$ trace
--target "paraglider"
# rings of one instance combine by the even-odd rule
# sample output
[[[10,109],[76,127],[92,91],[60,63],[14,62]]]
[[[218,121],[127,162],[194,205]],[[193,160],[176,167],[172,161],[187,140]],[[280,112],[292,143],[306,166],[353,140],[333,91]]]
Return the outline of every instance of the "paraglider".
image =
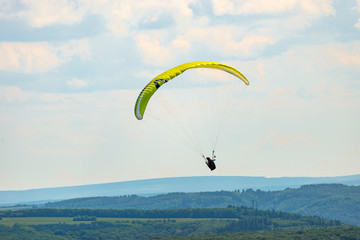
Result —
[[[249,85],[249,82],[244,75],[234,68],[230,66],[220,63],[208,61],[198,61],[196,62],[192,62],[183,64],[166,71],[162,73],[149,82],[140,93],[137,99],[135,106],[135,115],[138,120],[142,120],[147,105],[151,97],[161,86],[182,73],[188,69],[199,68],[209,68],[218,69],[229,73],[235,76],[241,80],[247,85]]]
[[[214,154],[214,149],[212,153],[212,158],[208,157],[205,157],[203,154],[202,157],[207,161],[205,162],[210,169],[212,171],[216,169],[216,166],[214,161],[216,161],[216,156]]]
[[[150,100],[156,91],[163,85],[171,81],[175,81],[176,77],[184,72],[189,69],[202,68],[215,69],[223,71],[229,74],[234,76],[239,79],[247,85],[249,85],[249,82],[245,76],[240,72],[236,69],[228,65],[221,63],[209,61],[196,61],[182,64],[176,67],[170,69],[160,74],[151,80],[143,89],[138,96],[135,105],[134,110],[135,116],[138,120],[142,120],[144,117],[145,111]],[[206,163],[212,172],[216,167],[214,162],[216,158],[214,154],[215,144],[212,148],[213,152],[213,156],[205,158],[201,151],[203,150],[198,150],[206,161]],[[213,112],[219,111],[219,108],[222,108],[222,106],[215,109],[210,110]],[[191,121],[190,116],[184,121]],[[205,121],[210,122],[207,120],[212,118],[211,117],[207,117]],[[220,127],[211,126],[212,128],[216,129]],[[193,132],[191,130],[185,133],[188,135],[188,132]],[[204,105],[209,105],[206,101]],[[214,86],[215,89],[220,87]],[[190,88],[192,86],[185,86]],[[214,101],[217,102],[216,98]],[[202,107],[205,109],[207,107]]]

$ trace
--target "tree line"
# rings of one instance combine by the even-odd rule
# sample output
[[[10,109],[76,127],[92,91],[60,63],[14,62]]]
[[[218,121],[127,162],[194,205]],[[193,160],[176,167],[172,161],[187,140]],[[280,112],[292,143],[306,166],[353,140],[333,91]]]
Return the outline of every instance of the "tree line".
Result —
[[[299,222],[311,225],[332,226],[342,224],[337,220],[326,220],[322,218],[314,216],[304,216],[297,214],[271,210],[261,210],[245,207],[238,207],[229,205],[227,208],[210,208],[188,209],[155,209],[151,210],[129,209],[115,210],[117,209],[30,209],[15,211],[6,211],[0,212],[0,217],[66,217],[89,216],[107,218],[194,218],[237,219],[243,221],[252,217],[257,217],[263,221],[266,219],[279,219]]]

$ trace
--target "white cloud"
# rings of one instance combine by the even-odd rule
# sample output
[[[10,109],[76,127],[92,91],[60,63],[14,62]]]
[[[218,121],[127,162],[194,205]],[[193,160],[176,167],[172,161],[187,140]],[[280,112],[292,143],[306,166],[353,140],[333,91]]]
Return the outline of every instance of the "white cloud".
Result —
[[[0,55],[2,56],[0,59],[0,70],[12,71],[31,72],[43,72],[55,67],[59,64],[59,59],[56,54],[53,48],[49,44],[44,42],[36,43],[5,42],[0,42]]]
[[[355,25],[356,28],[360,29],[360,18],[357,23]]]
[[[265,46],[274,44],[276,42],[271,36],[259,35],[246,35],[240,42],[236,42],[235,40],[230,41],[225,44],[225,49],[229,54],[232,50],[235,54],[241,54],[246,56],[250,56],[254,54],[254,52],[258,52],[258,51],[263,49]]]
[[[128,34],[129,30],[129,24],[128,20],[132,17],[133,17],[133,9],[132,4],[126,1],[121,1],[123,2],[116,2],[111,4],[111,2],[104,10],[104,7],[100,7],[97,11],[101,14],[103,14],[105,18],[108,21],[107,26],[112,32],[119,35],[123,35]]]
[[[1,86],[0,87],[0,101],[3,101],[9,103],[19,102],[23,102],[30,98],[31,96],[30,92],[23,91],[23,90],[18,87],[12,86],[7,87]]]
[[[297,2],[301,9],[307,14],[309,14],[315,17],[334,15],[335,15],[336,12],[333,6],[332,5],[332,1],[330,0],[298,0],[298,2]]]
[[[331,3],[331,1],[327,0],[280,0],[276,1],[258,0],[247,0],[243,1],[227,0],[213,0],[213,10],[215,15],[219,16],[224,15],[242,15],[265,14],[276,14],[294,11],[304,14],[312,15],[317,17],[325,15],[331,15],[335,14],[335,10]]]
[[[0,59],[0,70],[7,71],[25,72],[29,73],[36,72],[45,72],[56,67],[61,64],[71,60],[74,56],[78,56],[82,58],[88,59],[90,55],[90,47],[87,40],[73,40],[66,44],[63,44],[59,46],[54,46],[46,42],[35,42],[31,43],[13,42],[0,42],[0,55],[2,56]]]
[[[143,34],[138,34],[135,38],[137,42],[137,45],[140,51],[140,52],[144,57],[144,62],[145,62],[152,65],[162,65],[166,64],[171,61],[173,61],[174,57],[171,52],[169,48],[162,46],[157,38],[152,38],[151,36]]]
[[[213,0],[213,10],[215,14],[219,16],[227,14],[235,15],[239,14],[244,15],[258,14],[269,13],[280,13],[294,8],[296,1],[292,0],[282,0],[274,2],[266,1],[267,0],[247,1],[217,0]]]
[[[70,185],[71,187],[72,182],[81,181],[78,179],[78,175],[74,174],[73,173],[69,171],[63,171],[65,170],[61,171],[60,171],[53,175],[49,181],[56,184],[57,182],[61,182],[65,185],[64,186]]]
[[[42,93],[44,94],[40,94],[38,97],[40,101],[40,102],[49,103],[67,102],[69,102],[69,100],[67,100],[66,96],[62,94],[48,93]]]
[[[86,11],[86,1],[53,0],[40,1],[36,0],[23,0],[22,3],[25,9],[21,11],[16,14],[20,17],[27,19],[31,26],[36,27],[42,27],[53,24],[71,24],[76,23],[81,21]]]
[[[210,45],[211,48],[226,57],[233,56],[242,58],[256,55],[267,46],[273,44],[277,41],[266,31],[262,30],[256,33],[246,33],[244,29],[233,26],[215,26],[217,27],[197,28],[190,28],[185,34],[185,38],[200,41],[204,45]]]
[[[81,22],[87,14],[94,14],[101,15],[106,21],[106,25],[111,32],[118,35],[125,35],[130,33],[135,29],[144,24],[162,24],[167,21],[172,21],[179,26],[188,25],[193,16],[192,10],[189,6],[192,0],[188,0],[177,2],[170,0],[140,0],[136,1],[128,0],[119,1],[115,0],[93,0],[89,1],[79,0],[50,0],[46,1],[26,0],[16,4],[8,0],[4,0],[0,2],[0,17],[7,18],[19,18],[24,19],[33,27],[40,28],[46,26],[57,24],[73,24]]]
[[[279,133],[273,136],[270,136],[270,141],[277,145],[291,146],[300,145],[307,147],[315,146],[316,144],[315,140],[308,134],[303,132],[293,132],[288,135],[286,135]]]
[[[88,83],[83,80],[75,78],[71,79],[73,80],[66,81],[66,84],[72,89],[79,89],[88,87]]]
[[[320,47],[312,47],[312,51],[318,52],[318,56],[323,60],[318,59],[319,63],[321,61],[325,64],[329,64],[333,66],[337,66],[341,65],[346,66],[351,66],[360,67],[360,41],[350,42],[345,44],[339,43],[324,45]]]
[[[89,60],[91,57],[91,47],[87,39],[81,39],[79,40],[72,40],[60,46],[54,47],[55,50],[62,62],[66,62],[71,60],[72,57],[77,56],[84,60]]]
[[[348,88],[348,84],[359,80],[358,76],[349,75],[345,75],[339,70],[345,67],[354,71],[358,71],[360,62],[360,42],[355,41],[344,43],[335,43],[320,45],[303,45],[295,46],[290,50],[279,56],[275,56],[264,61],[269,86],[274,86],[273,84],[290,87],[296,87],[297,92],[301,88],[307,87],[311,97],[315,93],[321,93],[322,95],[326,92],[331,93],[329,86],[341,85]],[[311,81],[306,80],[311,78]]]
[[[11,16],[15,10],[16,6],[16,1],[10,0],[3,0],[1,1],[0,2],[0,18],[11,18]]]
[[[44,94],[35,92],[31,93],[32,101],[22,101],[21,115],[29,116],[25,119],[17,118],[18,119],[8,125],[17,141],[16,145],[22,149],[25,148],[26,154],[30,156],[57,155],[72,155],[95,154],[102,150],[99,149],[108,141],[109,135],[123,135],[131,131],[128,124],[122,124],[130,119],[136,121],[134,116],[124,117],[124,109],[130,106],[128,104],[129,95],[135,99],[131,91],[112,91],[108,92],[102,92],[75,94],[53,93],[48,93]],[[8,94],[10,99],[6,102],[13,101],[15,97],[19,98],[20,92],[15,96]],[[16,119],[16,112],[9,112],[9,116]],[[22,95],[31,94],[20,90]],[[8,88],[7,92],[14,91],[12,88]],[[34,139],[34,141],[28,141],[28,139]]]
[[[182,51],[188,51],[191,47],[191,42],[189,40],[185,39],[181,36],[177,38],[172,41],[171,44],[172,47],[178,49]]]
[[[234,12],[234,9],[235,7],[232,1],[226,0],[214,0],[212,1],[213,5],[213,10],[215,14],[215,15],[220,16],[226,14],[230,14]]]
[[[280,86],[278,87],[276,87],[271,93],[272,96],[276,96],[276,97],[280,96],[284,96],[293,95],[296,93],[296,88],[292,88]]]
[[[285,133],[281,131],[273,129],[270,129],[253,144],[251,145],[246,145],[239,147],[242,149],[256,150],[260,151],[263,148],[267,148],[270,144],[272,147],[289,148],[295,148],[299,146],[304,147],[313,147],[317,145],[315,139],[307,133],[303,132],[297,132]]]

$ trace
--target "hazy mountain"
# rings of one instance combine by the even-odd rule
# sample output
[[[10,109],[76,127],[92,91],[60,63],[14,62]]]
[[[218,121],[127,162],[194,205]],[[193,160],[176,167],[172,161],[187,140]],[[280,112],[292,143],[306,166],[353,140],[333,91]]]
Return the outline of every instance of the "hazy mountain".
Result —
[[[51,188],[36,189],[15,191],[0,191],[0,205],[10,204],[36,202],[43,202],[83,197],[106,196],[136,195],[147,196],[173,192],[194,192],[217,191],[225,190],[228,191],[247,189],[249,188],[265,190],[282,190],[288,188],[296,188],[308,184],[331,183],[339,183],[347,185],[360,185],[360,175],[350,175],[352,176],[329,177],[288,177],[276,178],[254,177],[230,176],[213,176],[191,177],[166,178],[142,180],[119,182],[78,186]]]

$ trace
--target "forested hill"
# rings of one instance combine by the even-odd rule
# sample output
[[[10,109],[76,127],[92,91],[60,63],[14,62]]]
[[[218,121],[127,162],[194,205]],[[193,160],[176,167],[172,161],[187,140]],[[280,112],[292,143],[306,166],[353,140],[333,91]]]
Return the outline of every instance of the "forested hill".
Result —
[[[354,224],[360,226],[360,186],[349,186],[338,184],[321,184],[317,185],[305,185],[296,189],[287,189],[280,191],[265,191],[248,189],[246,190],[226,191],[191,193],[173,193],[165,194],[149,197],[143,197],[134,195],[115,197],[101,197],[81,198],[61,201],[46,204],[45,207],[50,208],[77,208],[100,209],[165,209],[188,208],[204,208],[225,207],[229,205],[240,206],[246,206],[260,209],[273,210],[277,210],[305,215],[315,215],[329,219],[337,219],[345,223]]]

